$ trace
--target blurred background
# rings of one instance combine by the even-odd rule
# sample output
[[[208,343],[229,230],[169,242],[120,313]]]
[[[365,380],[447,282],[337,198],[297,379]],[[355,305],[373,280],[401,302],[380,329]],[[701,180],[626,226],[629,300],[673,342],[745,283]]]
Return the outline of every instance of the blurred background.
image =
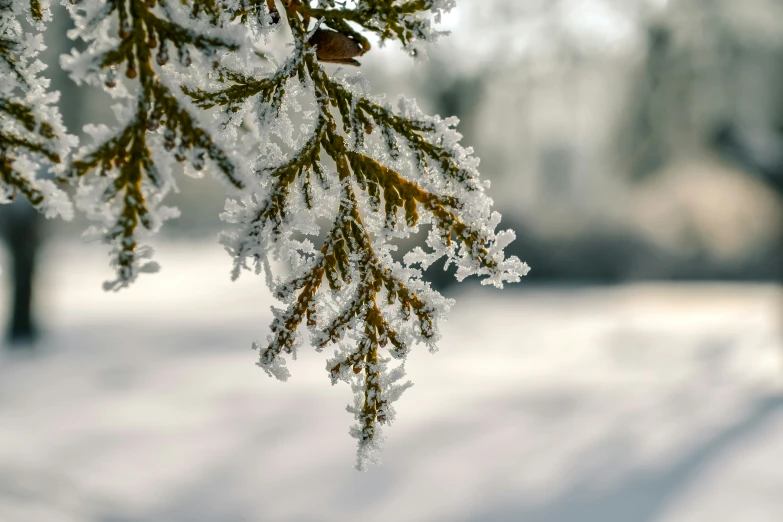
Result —
[[[0,355],[0,521],[322,521],[342,520],[600,522],[707,521],[778,521],[783,519],[783,358],[783,4],[778,0],[461,0],[443,24],[452,34],[430,49],[428,61],[411,61],[393,44],[362,56],[362,70],[378,93],[413,95],[427,112],[458,116],[464,144],[474,147],[505,227],[516,229],[518,239],[507,249],[533,267],[522,283],[498,291],[455,279],[436,265],[427,274],[440,290],[457,300],[435,356],[416,349],[407,366],[415,386],[401,398],[380,467],[361,473],[353,471],[353,440],[348,436],[350,389],[329,386],[323,355],[304,349],[287,384],[271,381],[254,364],[250,341],[265,338],[273,302],[261,279],[248,275],[230,283],[230,259],[215,241],[225,196],[219,181],[184,177],[171,202],[183,210],[157,242],[163,271],[118,294],[104,294],[99,285],[110,276],[105,249],[78,239],[86,223],[43,222],[21,204],[0,207],[0,232],[6,240],[0,254],[0,317],[9,327]],[[59,6],[47,35],[49,75],[62,94],[61,111],[74,134],[85,124],[112,121],[109,99],[97,89],[75,86],[55,64],[68,48],[68,17]]]

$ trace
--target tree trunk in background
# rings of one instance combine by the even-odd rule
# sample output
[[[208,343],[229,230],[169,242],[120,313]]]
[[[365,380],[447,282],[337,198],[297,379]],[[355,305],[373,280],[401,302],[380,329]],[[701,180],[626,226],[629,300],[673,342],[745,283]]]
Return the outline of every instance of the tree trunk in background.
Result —
[[[10,257],[10,274],[13,290],[7,334],[7,339],[10,346],[21,346],[28,345],[35,340],[37,331],[33,315],[33,301],[34,293],[33,280],[37,255],[40,243],[41,216],[25,202],[20,201],[0,209],[3,236],[9,249]]]

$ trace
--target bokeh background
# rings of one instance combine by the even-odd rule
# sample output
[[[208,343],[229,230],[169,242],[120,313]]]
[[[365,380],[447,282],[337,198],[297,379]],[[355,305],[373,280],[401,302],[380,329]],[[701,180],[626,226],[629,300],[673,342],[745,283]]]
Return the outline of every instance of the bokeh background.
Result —
[[[66,224],[33,220],[22,205],[0,206],[0,228],[7,240],[0,254],[0,320],[11,322],[12,254],[25,256],[31,238],[41,237],[34,289],[36,341],[6,343],[0,351],[0,520],[125,522],[190,521],[530,521],[534,522],[783,521],[783,291],[783,3],[779,0],[462,0],[443,25],[454,33],[429,50],[428,61],[411,62],[395,45],[375,49],[361,60],[375,91],[414,96],[427,112],[459,116],[465,143],[474,146],[497,206],[519,238],[508,248],[533,267],[523,282],[499,292],[470,282],[458,284],[437,265],[428,274],[439,289],[456,300],[437,355],[417,349],[407,365],[414,385],[398,403],[398,419],[388,430],[383,466],[354,472],[347,386],[329,386],[323,356],[304,349],[287,384],[272,381],[256,366],[250,340],[266,337],[273,301],[260,278],[249,275],[230,283],[230,259],[215,241],[225,197],[218,181],[180,177],[180,192],[171,198],[183,211],[157,242],[162,271],[117,294],[102,293],[101,282],[110,276],[105,248],[80,241],[84,220]],[[47,36],[50,77],[63,94],[61,106],[66,124],[77,134],[83,124],[111,120],[109,101],[99,90],[76,86],[57,68],[57,56],[69,48],[67,15],[59,7]]]

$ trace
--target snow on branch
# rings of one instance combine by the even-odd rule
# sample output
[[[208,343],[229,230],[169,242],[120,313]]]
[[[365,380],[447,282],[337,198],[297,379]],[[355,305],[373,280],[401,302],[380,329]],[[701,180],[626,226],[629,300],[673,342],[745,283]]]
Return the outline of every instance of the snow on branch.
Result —
[[[66,195],[51,181],[39,176],[45,173],[45,167],[56,165],[51,170],[55,173],[62,172],[63,161],[76,142],[75,138],[67,134],[56,106],[59,93],[48,91],[49,81],[40,74],[46,67],[37,57],[44,48],[42,32],[51,15],[48,2],[36,0],[24,1],[0,0],[0,101],[0,203],[10,202],[19,193],[47,217],[60,216],[69,220],[73,214],[71,204]],[[34,30],[31,34],[25,34],[22,23],[29,24]]]
[[[422,343],[434,350],[439,336],[437,324],[451,304],[422,280],[418,264],[425,268],[442,256],[456,265],[459,280],[474,273],[495,286],[517,281],[529,269],[516,258],[506,258],[502,250],[513,238],[513,231],[495,232],[500,216],[492,212],[471,151],[460,146],[455,120],[427,116],[411,101],[401,99],[396,110],[369,95],[361,77],[334,78],[323,68],[322,62],[354,64],[370,45],[351,23],[409,47],[437,35],[424,13],[439,13],[451,6],[451,2],[357,2],[352,8],[321,1],[316,8],[305,2],[287,1],[284,15],[295,41],[292,53],[277,70],[259,78],[241,71],[221,71],[219,87],[184,90],[198,107],[224,109],[226,125],[239,125],[231,114],[255,115],[261,146],[250,194],[229,202],[223,218],[237,226],[221,238],[235,260],[234,277],[244,268],[269,271],[270,258],[289,262],[293,273],[283,280],[267,277],[285,307],[273,309],[274,318],[267,341],[254,343],[260,354],[259,364],[268,374],[284,380],[289,376],[283,356],[294,356],[302,341],[299,332],[302,323],[310,330],[310,342],[319,351],[331,345],[338,347],[327,366],[332,382],[350,382],[355,393],[354,405],[348,408],[358,422],[350,432],[358,441],[357,467],[364,468],[382,439],[381,427],[394,419],[393,403],[411,383],[403,381],[404,361],[413,344]],[[429,227],[426,250],[419,248],[405,255],[405,265],[393,260],[388,239],[418,231],[421,224]],[[303,114],[306,121],[299,136],[293,136],[288,108]],[[318,249],[304,236],[322,237],[318,217],[332,222]],[[287,152],[275,144],[282,138]],[[313,110],[302,111],[303,104],[312,106]],[[389,358],[380,355],[386,347]]]
[[[66,173],[66,179],[78,182],[81,196],[77,201],[101,226],[94,231],[112,247],[117,280],[107,283],[107,288],[116,289],[129,285],[141,271],[155,271],[156,265],[146,261],[150,248],[139,249],[141,228],[149,233],[157,232],[163,220],[178,215],[171,209],[161,206],[161,201],[173,186],[167,152],[172,151],[175,161],[188,163],[197,171],[202,170],[208,157],[230,186],[241,189],[245,184],[235,158],[216,141],[211,130],[201,124],[194,110],[183,97],[177,86],[177,74],[190,67],[198,52],[198,67],[217,67],[220,52],[239,50],[240,42],[221,30],[220,6],[215,2],[182,2],[146,0],[81,1],[68,7],[77,27],[68,36],[89,42],[86,52],[63,56],[63,66],[77,83],[101,84],[122,101],[115,107],[121,124],[115,129],[91,126],[86,128],[96,144],[82,147]],[[125,78],[136,85],[118,85],[117,73],[124,69]],[[178,55],[175,64],[169,64],[172,50]],[[97,169],[98,176],[86,176]]]
[[[500,218],[485,191],[472,150],[461,146],[456,119],[425,115],[412,100],[401,98],[395,107],[370,94],[366,80],[359,75],[331,74],[323,64],[360,65],[357,59],[371,50],[368,33],[384,40],[398,40],[411,55],[441,34],[432,27],[454,4],[453,0],[282,0],[79,0],[67,5],[76,27],[69,35],[87,42],[86,50],[63,56],[62,63],[75,81],[101,86],[116,99],[117,126],[86,126],[94,142],[81,148],[62,175],[77,186],[77,204],[100,224],[94,231],[110,246],[117,277],[106,288],[119,289],[157,267],[142,240],[177,212],[161,204],[174,185],[170,160],[186,163],[186,171],[209,170],[225,181],[229,197],[222,217],[230,226],[220,239],[234,260],[233,278],[246,269],[262,272],[281,306],[273,308],[274,317],[266,342],[255,342],[261,368],[278,379],[287,379],[286,356],[294,357],[304,341],[301,330],[309,330],[309,342],[319,351],[331,346],[335,354],[325,365],[333,384],[341,380],[350,384],[356,397],[348,410],[357,421],[350,432],[358,440],[357,465],[362,470],[380,447],[382,428],[395,418],[393,404],[411,384],[404,379],[405,358],[416,343],[436,351],[439,324],[452,304],[422,279],[422,270],[441,258],[456,266],[459,281],[472,274],[497,287],[519,280],[529,268],[517,258],[504,255],[504,247],[515,237],[512,231],[496,231]],[[273,31],[290,31],[289,53],[279,61],[263,50]],[[392,240],[425,231],[424,247],[417,247],[395,261]],[[282,261],[291,269],[286,276],[274,274],[272,261]]]

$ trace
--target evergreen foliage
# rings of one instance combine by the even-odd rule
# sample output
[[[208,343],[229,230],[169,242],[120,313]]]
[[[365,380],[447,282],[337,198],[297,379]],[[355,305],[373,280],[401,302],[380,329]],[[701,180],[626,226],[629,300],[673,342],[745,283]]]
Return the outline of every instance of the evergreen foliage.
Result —
[[[272,0],[84,0],[67,4],[77,27],[69,35],[87,42],[86,50],[63,56],[62,63],[75,81],[104,87],[116,100],[117,126],[86,126],[94,143],[82,146],[58,177],[76,187],[76,204],[99,223],[92,230],[111,246],[116,278],[105,286],[115,290],[131,284],[139,273],[157,269],[143,240],[177,212],[161,203],[176,185],[171,168],[172,160],[186,163],[186,173],[197,176],[205,168],[224,180],[229,198],[222,218],[231,225],[220,239],[234,259],[234,278],[244,269],[265,272],[267,283],[280,301],[266,342],[255,342],[260,366],[270,375],[286,380],[285,355],[295,357],[302,340],[300,328],[304,322],[314,349],[336,348],[326,367],[332,381],[350,382],[355,394],[352,435],[358,440],[358,467],[363,468],[381,442],[381,426],[394,420],[393,403],[411,383],[404,380],[404,360],[414,344],[422,343],[434,351],[439,337],[437,324],[452,304],[421,279],[422,271],[443,256],[457,267],[458,280],[474,274],[496,287],[518,280],[529,268],[516,258],[506,258],[502,250],[515,237],[511,231],[495,231],[501,217],[493,211],[470,148],[460,147],[455,118],[427,117],[412,101],[401,98],[395,107],[371,93],[364,77],[328,70],[326,64],[354,65],[372,48],[365,34],[375,34],[380,41],[399,41],[410,55],[421,53],[421,45],[440,36],[432,24],[454,5],[453,0],[285,0],[277,4]],[[14,100],[0,107],[30,132],[49,140],[65,133],[40,124]],[[4,159],[2,181],[42,207],[47,195],[29,188],[25,177],[6,175]],[[417,247],[398,260],[392,257],[396,240],[425,230],[426,248]],[[61,158],[46,141],[17,143],[12,140],[0,147],[21,147],[57,163]],[[289,52],[280,61],[265,49],[274,31],[288,32]],[[43,21],[48,5],[32,1],[27,12]],[[273,260],[287,267],[286,275],[273,273]],[[3,17],[19,14],[4,7]]]
[[[0,202],[9,202],[21,194],[48,217],[61,216],[69,220],[72,215],[72,207],[65,193],[59,190],[53,182],[39,177],[41,163],[55,164],[54,172],[62,172],[63,158],[75,143],[75,139],[67,135],[55,106],[60,93],[48,92],[49,81],[39,75],[46,67],[36,56],[45,48],[41,32],[51,16],[48,4],[36,0],[24,1],[0,0],[0,91]],[[28,24],[32,30],[25,32],[22,23]]]

